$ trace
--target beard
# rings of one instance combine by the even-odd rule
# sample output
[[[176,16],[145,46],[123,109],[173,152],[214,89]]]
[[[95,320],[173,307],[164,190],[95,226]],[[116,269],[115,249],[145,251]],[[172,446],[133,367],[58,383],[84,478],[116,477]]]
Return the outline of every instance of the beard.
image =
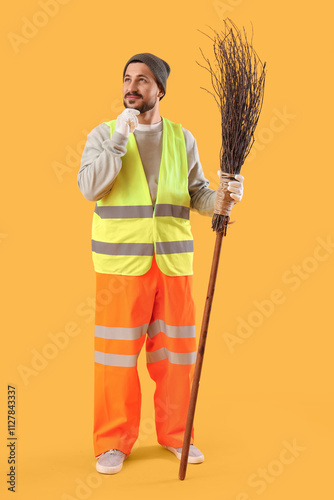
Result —
[[[129,106],[126,102],[124,98],[123,100],[123,104],[125,108],[136,109],[142,114],[153,109],[158,99],[156,96],[156,98],[152,98],[152,100],[147,102],[143,101],[142,101],[140,105],[139,103],[134,105]],[[138,94],[134,94],[132,95],[136,95]]]

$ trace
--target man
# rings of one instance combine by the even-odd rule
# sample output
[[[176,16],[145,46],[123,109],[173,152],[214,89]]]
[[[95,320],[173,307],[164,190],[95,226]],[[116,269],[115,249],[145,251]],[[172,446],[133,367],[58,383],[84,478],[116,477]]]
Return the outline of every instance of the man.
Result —
[[[193,209],[204,215],[212,215],[217,192],[207,187],[209,183],[204,177],[194,137],[179,125],[161,117],[159,111],[159,101],[165,96],[170,67],[166,62],[153,54],[143,53],[130,57],[123,71],[123,97],[125,109],[116,119],[99,125],[89,133],[83,154],[78,179],[79,188],[87,200],[97,201],[93,217],[92,242],[93,260],[96,273],[95,381],[94,432],[94,447],[97,460],[96,468],[100,473],[113,474],[119,472],[138,436],[141,396],[137,368],[137,359],[146,338],[147,365],[150,376],[157,383],[154,398],[157,441],[180,459],[196,353],[195,326],[195,311],[191,292],[193,244],[188,212]],[[228,183],[234,202],[241,201],[243,176],[236,176],[236,181]],[[204,455],[191,443],[188,459],[189,463],[202,463]]]

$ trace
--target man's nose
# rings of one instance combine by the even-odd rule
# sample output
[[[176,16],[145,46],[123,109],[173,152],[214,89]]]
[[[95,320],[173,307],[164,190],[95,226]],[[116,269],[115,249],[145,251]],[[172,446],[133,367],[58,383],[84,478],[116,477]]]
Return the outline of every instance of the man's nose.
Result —
[[[127,88],[126,94],[127,93],[129,93],[130,94],[134,92],[137,92],[138,90],[136,82],[130,82]]]

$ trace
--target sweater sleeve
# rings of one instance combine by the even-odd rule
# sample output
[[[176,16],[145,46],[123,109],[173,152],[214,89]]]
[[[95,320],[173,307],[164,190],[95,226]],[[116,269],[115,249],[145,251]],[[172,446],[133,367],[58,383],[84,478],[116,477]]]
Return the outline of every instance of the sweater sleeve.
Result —
[[[210,182],[205,178],[202,167],[200,162],[198,150],[196,141],[193,135],[188,130],[182,129],[185,137],[188,163],[188,187],[191,200],[191,209],[198,211],[201,215],[212,216],[213,214],[216,198],[216,191],[208,187]]]
[[[81,166],[78,175],[77,180],[79,188],[85,198],[91,201],[96,201],[100,199],[110,191],[115,180],[122,166],[122,156],[126,153],[127,137],[115,131],[110,139],[110,128],[105,124],[101,124],[96,127],[88,134],[86,143],[81,160]]]

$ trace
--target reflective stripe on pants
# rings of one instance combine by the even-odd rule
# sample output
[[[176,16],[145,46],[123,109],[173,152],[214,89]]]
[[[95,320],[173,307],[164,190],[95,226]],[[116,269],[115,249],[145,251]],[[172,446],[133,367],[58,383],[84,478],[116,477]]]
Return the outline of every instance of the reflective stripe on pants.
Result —
[[[115,448],[129,454],[139,434],[141,399],[140,384],[137,369],[137,358],[146,339],[146,358],[149,374],[156,384],[154,399],[156,430],[159,444],[177,447],[182,446],[196,354],[195,323],[195,310],[191,292],[192,276],[167,276],[160,271],[153,256],[152,268],[143,276],[127,276],[96,273],[95,370],[94,415],[94,450],[96,456],[110,449]]]

